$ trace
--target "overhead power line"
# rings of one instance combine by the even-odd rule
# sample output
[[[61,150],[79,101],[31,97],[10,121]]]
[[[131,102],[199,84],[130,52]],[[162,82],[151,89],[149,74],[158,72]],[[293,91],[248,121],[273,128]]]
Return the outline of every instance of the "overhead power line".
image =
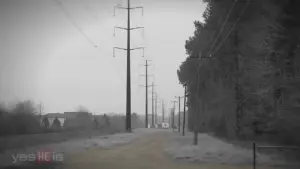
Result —
[[[79,32],[93,47],[97,47],[97,45],[84,33],[82,29],[77,23],[74,18],[73,18],[65,7],[63,3],[59,0],[51,0],[56,3],[62,11],[63,13],[66,17]]]
[[[208,54],[209,54],[210,54],[214,47],[215,47],[216,43],[218,40],[220,36],[223,31],[226,24],[233,10],[234,6],[238,0],[236,0],[232,3],[229,13],[227,15],[225,20],[216,38],[214,41],[214,42]],[[211,55],[207,55],[209,56]]]
[[[241,17],[242,16],[249,5],[251,1],[252,0],[248,0],[247,3],[241,12],[238,18],[234,24],[231,28],[227,35],[226,35],[224,39],[216,49],[215,51],[210,54],[211,55],[212,55],[218,51],[223,45],[226,41],[231,33],[234,29],[236,25],[239,21]]]

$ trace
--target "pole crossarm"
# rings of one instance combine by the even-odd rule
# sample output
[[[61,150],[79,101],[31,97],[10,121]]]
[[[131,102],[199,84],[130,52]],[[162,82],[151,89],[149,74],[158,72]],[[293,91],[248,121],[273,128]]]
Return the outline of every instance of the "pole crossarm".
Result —
[[[129,49],[132,50],[143,49],[143,51],[145,47],[138,47],[137,48],[133,48]]]
[[[146,85],[148,86],[144,85],[140,85],[140,87],[151,87],[153,85]]]
[[[114,49],[127,50],[126,48],[116,47],[114,47]]]
[[[132,7],[127,8],[129,7],[124,7],[120,6],[116,5],[118,6],[114,6],[114,17],[115,15],[116,9],[120,9],[131,10],[138,9],[142,9],[142,17],[144,14],[144,9],[142,6]]]
[[[128,8],[126,7],[118,6],[114,6],[114,15],[112,16],[115,16],[116,8],[120,9],[124,9],[128,10]]]
[[[144,14],[144,8],[141,6],[136,6],[138,7],[134,7],[128,8],[131,10],[138,9],[142,9],[142,17]]]
[[[129,9],[139,9],[137,8],[143,9],[143,7],[142,6],[138,6],[136,7],[132,7]]]
[[[125,30],[129,30],[128,29],[123,27],[116,26],[113,28],[117,29],[116,28]]]
[[[115,49],[124,50],[126,51],[127,49],[126,48],[114,47],[113,48],[113,57],[115,57]]]
[[[144,27],[137,27],[133,28],[130,28],[130,30],[140,29],[144,29]],[[126,28],[126,30],[127,30],[127,29]]]
[[[116,47],[114,47],[113,50],[113,57],[115,57],[115,49],[123,50],[127,50],[126,48]],[[144,57],[144,48],[146,47],[139,47],[130,49],[129,50],[132,50],[143,49],[143,56],[141,57]]]
[[[114,34],[113,34],[115,37],[115,30],[118,29],[127,30],[129,29],[127,28],[122,27],[118,26],[115,26],[114,29]],[[145,28],[143,27],[136,27],[134,28],[130,28],[129,30],[143,29]]]
[[[144,48],[146,47],[136,47],[138,48],[133,48],[129,49],[130,51],[135,50],[142,49],[143,51],[143,53],[142,57],[144,57]]]
[[[115,25],[114,30],[113,36],[115,36],[115,30],[117,29],[128,30],[128,28],[121,27],[117,26],[116,27]]]

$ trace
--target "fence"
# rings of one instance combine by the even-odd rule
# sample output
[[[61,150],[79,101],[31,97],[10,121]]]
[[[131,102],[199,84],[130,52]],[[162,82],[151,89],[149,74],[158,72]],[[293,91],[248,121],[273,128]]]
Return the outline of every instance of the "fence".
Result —
[[[299,151],[300,149],[300,147],[294,146],[258,146],[254,141],[253,144],[253,169],[256,169],[256,152],[261,149],[279,149],[283,150],[281,149],[297,150]]]

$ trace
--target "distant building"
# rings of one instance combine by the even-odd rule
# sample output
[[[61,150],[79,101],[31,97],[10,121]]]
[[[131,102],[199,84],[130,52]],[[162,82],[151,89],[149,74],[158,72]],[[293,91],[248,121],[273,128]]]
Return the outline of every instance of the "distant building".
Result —
[[[78,129],[89,128],[93,125],[93,121],[94,117],[93,117],[92,113],[84,112],[64,112],[64,115],[66,119],[65,126],[63,127],[72,129],[71,128],[75,129],[76,128]]]
[[[64,116],[68,119],[75,119],[76,118],[78,114],[89,114],[90,117],[94,116],[91,114],[93,113],[83,112],[64,112]]]

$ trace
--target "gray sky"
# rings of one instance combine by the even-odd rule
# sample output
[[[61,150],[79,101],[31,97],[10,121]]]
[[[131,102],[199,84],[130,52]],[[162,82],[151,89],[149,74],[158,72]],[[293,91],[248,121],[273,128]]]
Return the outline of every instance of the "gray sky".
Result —
[[[45,113],[72,111],[80,105],[87,107],[91,111],[96,113],[115,112],[125,113],[126,105],[126,51],[116,51],[114,59],[112,47],[117,46],[126,48],[126,31],[116,29],[116,36],[113,38],[113,26],[119,26],[126,27],[126,10],[116,10],[116,17],[113,16],[114,8],[116,4],[126,5],[127,0],[60,0],[84,33],[99,48],[94,48],[65,15],[57,3],[51,0],[0,0],[0,65],[1,69],[0,74],[1,81],[0,88],[0,101],[9,104],[28,99],[32,100],[36,103],[43,102]],[[193,20],[202,20],[202,14],[206,5],[200,0],[131,0],[131,6],[144,6],[144,16],[140,16],[142,11],[138,9],[131,12],[132,21],[131,26],[145,26],[144,32],[140,30],[131,31],[131,48],[145,46],[145,58],[142,57],[142,50],[131,51],[132,112],[144,113],[145,95],[145,88],[138,85],[145,85],[145,78],[139,74],[145,74],[145,67],[139,65],[145,64],[145,59],[152,60],[148,73],[155,74],[155,79],[149,77],[150,84],[154,79],[157,85],[155,89],[160,99],[164,99],[168,107],[173,106],[170,102],[177,95],[183,95],[183,87],[179,84],[176,71],[181,63],[186,57],[184,45],[189,36],[193,34],[194,29]],[[149,98],[152,92],[149,88]],[[151,104],[148,109],[151,111]]]

